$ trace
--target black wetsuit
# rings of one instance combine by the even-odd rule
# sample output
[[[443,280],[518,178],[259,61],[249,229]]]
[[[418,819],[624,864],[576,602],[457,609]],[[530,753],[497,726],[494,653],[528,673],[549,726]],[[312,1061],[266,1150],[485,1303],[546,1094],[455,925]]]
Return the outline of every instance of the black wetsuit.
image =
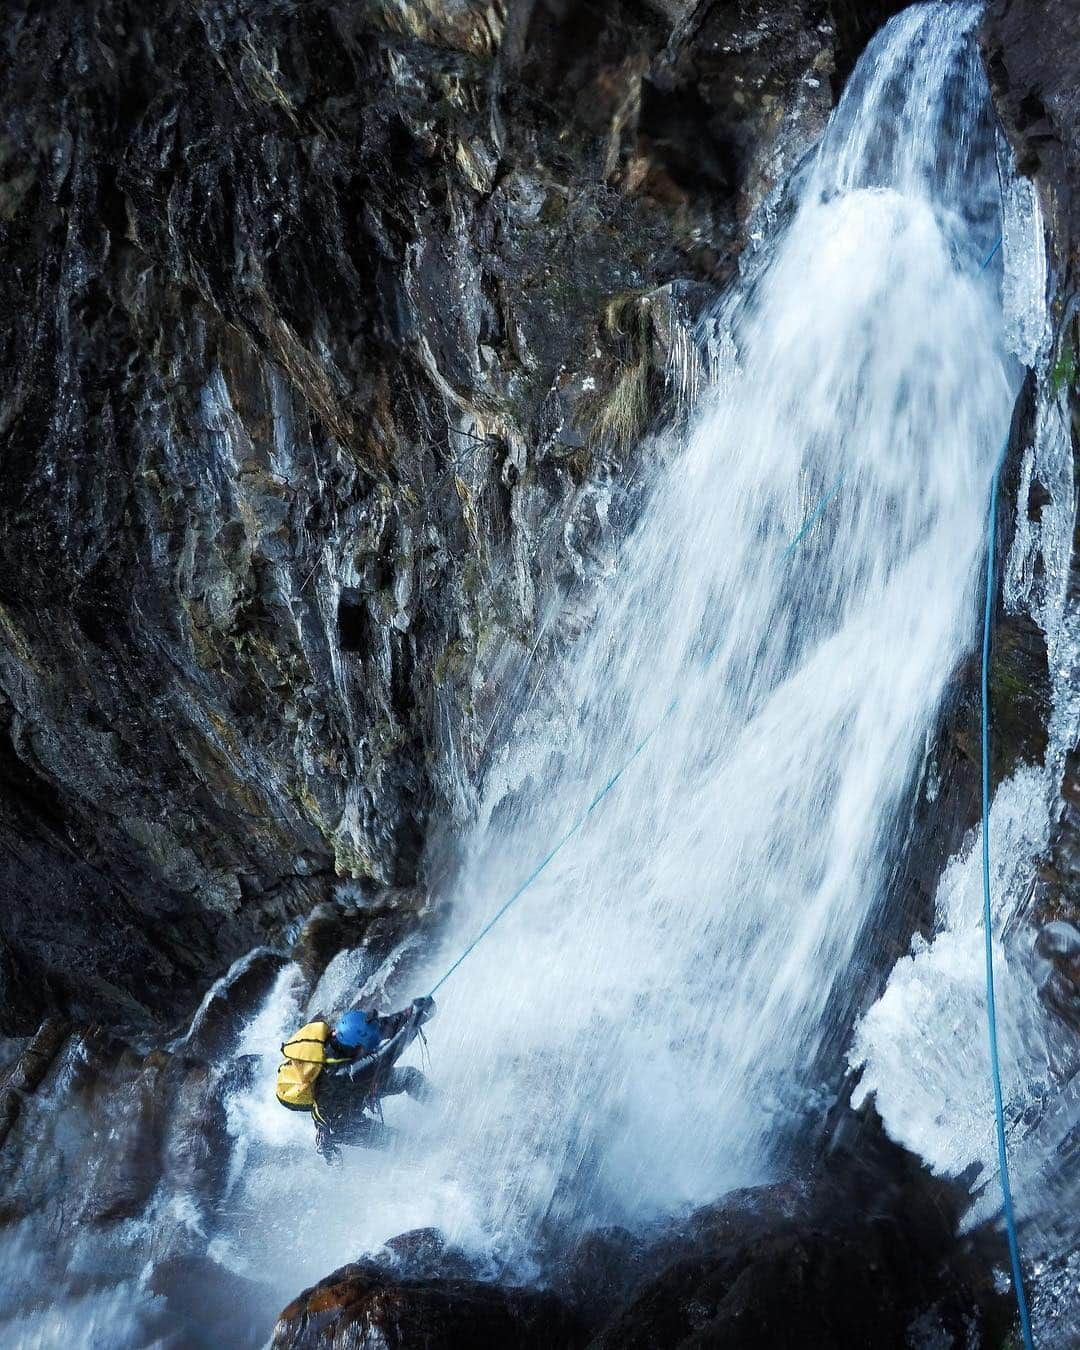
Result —
[[[396,1068],[396,1061],[415,1037],[424,1017],[415,1005],[397,1013],[369,1018],[377,1025],[382,1039],[375,1052],[342,1048],[332,1038],[328,1048],[334,1057],[349,1057],[349,1063],[328,1065],[320,1075],[315,1093],[318,1121],[320,1116],[333,1144],[359,1144],[376,1147],[388,1145],[394,1132],[377,1117],[381,1098],[405,1093],[417,1099],[425,1098],[429,1091],[425,1076],[415,1067]]]

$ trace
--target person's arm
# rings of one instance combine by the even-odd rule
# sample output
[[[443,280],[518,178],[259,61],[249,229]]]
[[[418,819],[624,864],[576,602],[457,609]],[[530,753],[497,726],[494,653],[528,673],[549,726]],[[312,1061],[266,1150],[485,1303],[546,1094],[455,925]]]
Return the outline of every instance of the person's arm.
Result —
[[[378,1067],[392,1064],[408,1045],[415,1034],[415,1029],[410,1020],[406,1019],[404,1025],[400,1026],[396,1033],[383,1041],[376,1050],[359,1056],[341,1070],[344,1075],[355,1081],[363,1078]]]
[[[407,1025],[412,1017],[413,1010],[410,1006],[397,1012],[375,1016],[373,1019],[378,1027],[381,1037],[386,1040],[396,1035],[403,1027]]]
[[[406,1008],[392,1014],[376,1017],[375,1020],[384,1039],[394,1036],[407,1025],[418,1026],[430,1019],[434,1012],[434,999],[426,997],[416,999]]]
[[[381,1031],[390,1027],[394,1028],[374,1052],[359,1057],[341,1071],[354,1080],[362,1077],[379,1065],[392,1064],[414,1038],[421,1024],[434,1014],[434,1002],[429,998],[416,999],[409,1008],[376,1020]]]

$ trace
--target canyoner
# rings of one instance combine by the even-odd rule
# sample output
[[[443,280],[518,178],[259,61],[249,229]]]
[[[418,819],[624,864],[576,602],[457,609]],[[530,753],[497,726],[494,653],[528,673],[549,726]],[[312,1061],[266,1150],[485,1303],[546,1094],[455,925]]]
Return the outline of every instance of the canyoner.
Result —
[[[309,1113],[314,1123],[317,1151],[329,1162],[339,1161],[341,1144],[387,1147],[394,1135],[381,1119],[381,1102],[386,1097],[404,1094],[422,1102],[430,1098],[430,1088],[423,1074],[415,1067],[396,1068],[399,1057],[422,1034],[422,1027],[434,1014],[434,1000],[429,997],[415,999],[409,1007],[384,1017],[357,1007],[349,1010],[333,1025],[318,1016],[297,1030],[280,1045],[283,1059],[276,1073],[275,1094],[279,1103],[290,1110]]]

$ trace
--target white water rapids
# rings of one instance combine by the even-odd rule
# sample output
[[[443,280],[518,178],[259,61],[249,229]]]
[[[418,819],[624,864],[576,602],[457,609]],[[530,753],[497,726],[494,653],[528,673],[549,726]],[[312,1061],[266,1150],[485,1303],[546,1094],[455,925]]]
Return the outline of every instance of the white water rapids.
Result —
[[[832,1029],[828,1016],[883,891],[883,852],[928,740],[948,676],[971,645],[990,471],[1008,425],[1018,377],[1005,354],[997,272],[979,266],[999,235],[999,188],[986,84],[973,36],[977,6],[929,4],[904,13],[876,39],[859,66],[757,276],[726,302],[717,320],[728,356],[682,447],[659,447],[649,502],[604,584],[586,634],[571,645],[487,786],[452,889],[452,922],[416,981],[425,990],[588,805],[679,694],[679,706],[582,827],[446,986],[430,1036],[438,1105],[387,1104],[402,1141],[389,1156],[354,1152],[342,1173],[329,1174],[310,1151],[310,1126],[279,1111],[266,1080],[234,1107],[248,1153],[235,1202],[252,1217],[254,1240],[237,1240],[253,1266],[288,1264],[295,1285],[406,1229],[431,1224],[501,1268],[527,1271],[530,1254],[550,1233],[642,1219],[775,1174],[803,1129],[824,1109],[819,1054]],[[273,1046],[298,1015],[286,976],[246,1048]],[[842,471],[844,482],[815,527],[789,558],[784,547]],[[309,1219],[284,1202],[300,1168],[313,1192]]]
[[[618,782],[443,989],[429,1034],[434,1103],[386,1102],[399,1141],[387,1153],[351,1149],[337,1171],[315,1155],[310,1120],[281,1110],[272,1096],[278,1045],[309,1011],[342,1009],[363,984],[394,987],[394,963],[374,971],[362,952],[338,956],[307,1003],[295,968],[284,971],[236,1051],[260,1057],[258,1079],[228,1100],[232,1176],[220,1211],[202,1215],[164,1181],[148,1213],[125,1227],[128,1261],[88,1240],[70,1270],[124,1270],[108,1296],[73,1276],[69,1302],[0,1321],[17,1345],[141,1344],[138,1284],[148,1231],[185,1225],[223,1266],[273,1285],[280,1307],[307,1285],[405,1230],[434,1225],[501,1275],[529,1278],[542,1252],[599,1224],[635,1225],[795,1168],[836,1092],[849,1048],[891,1131],[943,1172],[990,1159],[992,1114],[977,968],[977,880],[966,852],[942,880],[937,939],[900,963],[880,1000],[855,1024],[890,961],[873,952],[890,903],[890,872],[950,676],[976,645],[988,488],[1022,375],[1016,325],[1035,322],[1042,294],[1019,303],[1016,278],[1034,274],[1022,222],[1005,227],[1008,323],[1003,317],[1001,256],[983,270],[1016,186],[996,158],[996,131],[975,38],[978,4],[922,3],[894,19],[865,52],[819,146],[804,165],[742,280],[705,325],[717,377],[699,399],[687,431],[646,446],[647,500],[609,575],[595,584],[589,621],[541,674],[502,757],[488,770],[442,902],[448,917],[435,950],[406,953],[410,974],[395,1003],[429,988],[623,766]],[[1002,923],[1047,827],[1055,764],[1005,783],[995,806],[997,892]],[[1013,1117],[1024,1106],[1015,1081],[1036,1014],[1004,1015]],[[0,1263],[25,1282],[47,1245],[21,1232]],[[1008,581],[1018,594],[1035,545],[1020,529]],[[840,487],[792,553],[786,547],[838,479]],[[1034,1005],[1034,992],[1003,976],[1004,997]],[[1055,539],[1072,537],[1063,514]]]

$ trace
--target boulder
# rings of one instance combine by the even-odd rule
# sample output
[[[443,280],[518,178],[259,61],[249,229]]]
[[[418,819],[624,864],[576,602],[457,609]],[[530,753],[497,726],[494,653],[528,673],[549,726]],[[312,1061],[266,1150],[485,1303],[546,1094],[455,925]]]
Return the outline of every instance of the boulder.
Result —
[[[597,1230],[551,1260],[541,1275],[542,1293],[461,1278],[460,1259],[433,1229],[407,1234],[391,1242],[392,1261],[349,1265],[300,1295],[280,1316],[272,1344],[280,1350],[423,1345],[432,1350],[491,1345],[581,1347],[590,1350],[747,1350],[855,1346],[908,1350],[917,1335],[939,1345],[998,1345],[1013,1321],[1012,1301],[995,1287],[994,1265],[1005,1260],[1002,1240],[991,1231],[957,1235],[966,1195],[960,1187],[932,1179],[915,1158],[886,1139],[875,1116],[844,1111],[834,1121],[833,1145],[814,1174],[803,1181],[738,1190],[677,1220],[658,1223],[636,1234],[620,1228]]]
[[[305,1350],[333,1346],[337,1350],[359,1350],[376,1345],[391,1350],[501,1350],[583,1350],[588,1335],[581,1321],[551,1293],[461,1280],[398,1281],[374,1265],[356,1264],[344,1267],[304,1293],[280,1314],[271,1343],[273,1350]]]

